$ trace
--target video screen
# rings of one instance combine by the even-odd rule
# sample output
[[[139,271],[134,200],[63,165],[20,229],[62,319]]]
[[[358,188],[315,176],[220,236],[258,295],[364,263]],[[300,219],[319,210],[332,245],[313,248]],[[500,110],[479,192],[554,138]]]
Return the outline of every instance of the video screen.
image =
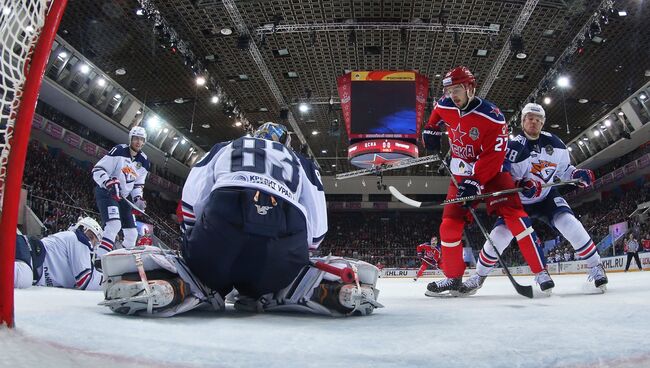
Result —
[[[351,83],[352,98],[351,103],[351,134],[416,134],[416,89],[414,81],[364,81]]]

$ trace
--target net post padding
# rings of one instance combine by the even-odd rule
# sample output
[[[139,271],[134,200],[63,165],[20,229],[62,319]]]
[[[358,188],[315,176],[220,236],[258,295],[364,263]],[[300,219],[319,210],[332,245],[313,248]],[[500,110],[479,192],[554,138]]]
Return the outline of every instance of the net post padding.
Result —
[[[45,69],[55,36],[68,0],[52,0],[40,33],[37,28],[39,24],[27,25],[33,29],[22,29],[23,32],[36,32],[38,38],[34,47],[29,67],[21,72],[27,72],[24,85],[15,92],[14,100],[11,107],[11,115],[15,115],[15,123],[12,134],[5,134],[5,138],[10,139],[4,143],[11,147],[5,169],[6,175],[2,192],[3,202],[0,217],[0,327],[4,324],[10,327],[14,326],[13,310],[14,304],[14,296],[13,292],[15,247],[18,210],[21,186],[28,143],[37,99]],[[22,4],[29,3],[37,3],[33,0],[16,0],[8,3]],[[38,8],[36,4],[25,8],[29,11],[34,11]],[[2,58],[6,57],[3,46]],[[11,5],[4,6],[11,10]],[[1,76],[4,82],[5,76]]]

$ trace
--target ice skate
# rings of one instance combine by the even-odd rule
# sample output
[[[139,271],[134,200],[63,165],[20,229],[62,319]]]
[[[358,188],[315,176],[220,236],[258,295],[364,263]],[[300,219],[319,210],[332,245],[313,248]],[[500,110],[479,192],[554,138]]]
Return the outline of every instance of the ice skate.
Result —
[[[550,294],[555,285],[547,270],[543,270],[535,275],[535,282],[540,285],[539,286],[541,290],[542,291],[548,294]]]
[[[482,287],[483,283],[488,276],[481,276],[477,274],[473,274],[470,278],[463,282],[458,291],[463,296],[468,296],[473,295]]]
[[[462,276],[457,278],[447,278],[437,281],[432,282],[427,285],[427,290],[425,293],[426,296],[434,297],[439,296],[451,296],[455,297],[459,296],[459,289],[462,284]]]
[[[607,290],[607,286],[608,280],[604,267],[599,263],[598,265],[591,268],[589,272],[588,281],[593,281],[596,288],[598,288],[604,292]]]

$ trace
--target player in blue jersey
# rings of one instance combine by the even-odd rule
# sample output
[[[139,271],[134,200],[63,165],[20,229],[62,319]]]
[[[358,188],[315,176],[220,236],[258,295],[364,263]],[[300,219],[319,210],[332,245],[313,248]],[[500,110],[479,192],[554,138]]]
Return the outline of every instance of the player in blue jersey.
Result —
[[[97,162],[92,171],[93,179],[96,183],[95,194],[96,201],[104,226],[103,236],[97,253],[99,257],[113,249],[118,232],[122,229],[124,236],[123,246],[130,249],[135,246],[138,234],[132,207],[123,199],[130,196],[133,203],[143,211],[147,205],[143,198],[143,189],[150,166],[147,156],[141,151],[146,142],[146,130],[142,127],[136,126],[131,129],[129,135],[129,145],[121,144],[114,147],[101,159]]]
[[[545,120],[545,112],[541,105],[529,102],[522,110],[522,132],[508,143],[506,157],[511,163],[510,171],[514,180],[523,190],[520,197],[526,211],[532,217],[544,221],[562,234],[574,248],[577,259],[585,260],[589,271],[588,279],[604,292],[608,280],[595,244],[581,222],[577,219],[566,201],[561,196],[555,187],[540,188],[544,184],[573,179],[579,179],[580,187],[587,187],[594,182],[594,173],[587,169],[579,169],[571,165],[567,147],[556,135],[542,130]],[[461,289],[462,294],[473,294],[479,289],[497,261],[496,255],[491,245],[486,242],[480,253],[475,275],[466,280]],[[499,218],[490,235],[501,254],[512,240],[513,235]],[[554,284],[548,286],[545,291],[550,291]]]
[[[236,288],[235,309],[249,311],[298,311],[330,315],[368,314],[381,305],[376,302],[378,292],[375,288],[378,272],[376,267],[365,262],[334,257],[325,259],[309,259],[309,250],[317,248],[327,232],[327,215],[324,191],[316,164],[290,148],[290,136],[284,125],[265,123],[252,135],[217,144],[192,168],[183,189],[182,210],[184,233],[181,257],[165,257],[157,250],[111,252],[102,259],[106,275],[112,283],[107,283],[105,304],[119,314],[146,313],[164,316],[177,314],[199,304],[208,304],[218,310],[223,309],[224,298]],[[138,299],[143,292],[142,276],[131,280],[126,276],[142,269],[143,273],[164,267],[167,276],[151,281],[151,298],[144,302]],[[354,269],[359,282],[344,283],[341,277],[313,266],[317,261],[329,263],[338,269],[347,268]],[[135,251],[143,261],[140,269],[134,260]],[[161,256],[171,262],[172,267],[159,260]]]

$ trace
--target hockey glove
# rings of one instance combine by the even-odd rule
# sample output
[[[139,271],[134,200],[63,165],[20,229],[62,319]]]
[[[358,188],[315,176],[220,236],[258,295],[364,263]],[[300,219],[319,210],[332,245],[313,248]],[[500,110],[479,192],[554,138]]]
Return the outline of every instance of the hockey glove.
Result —
[[[541,183],[532,179],[528,178],[524,178],[517,182],[517,186],[523,189],[521,194],[528,198],[532,198],[540,196],[542,190]]]
[[[480,183],[474,179],[470,178],[466,178],[458,185],[458,189],[456,198],[459,198],[473,196],[481,194]],[[471,206],[471,201],[463,203],[462,207],[467,207]]]
[[[104,187],[108,190],[112,198],[117,201],[121,200],[120,195],[120,184],[118,179],[114,177],[104,182]]]
[[[580,181],[577,185],[582,188],[586,188],[590,186],[595,180],[595,177],[593,171],[588,169],[575,169],[571,175],[572,179],[579,179]]]
[[[441,143],[442,131],[435,129],[424,129],[422,133],[422,138],[425,148],[431,151],[435,154],[439,153],[441,148]]]
[[[136,196],[134,199],[134,203],[137,208],[143,211],[146,209],[146,201],[140,196]]]

